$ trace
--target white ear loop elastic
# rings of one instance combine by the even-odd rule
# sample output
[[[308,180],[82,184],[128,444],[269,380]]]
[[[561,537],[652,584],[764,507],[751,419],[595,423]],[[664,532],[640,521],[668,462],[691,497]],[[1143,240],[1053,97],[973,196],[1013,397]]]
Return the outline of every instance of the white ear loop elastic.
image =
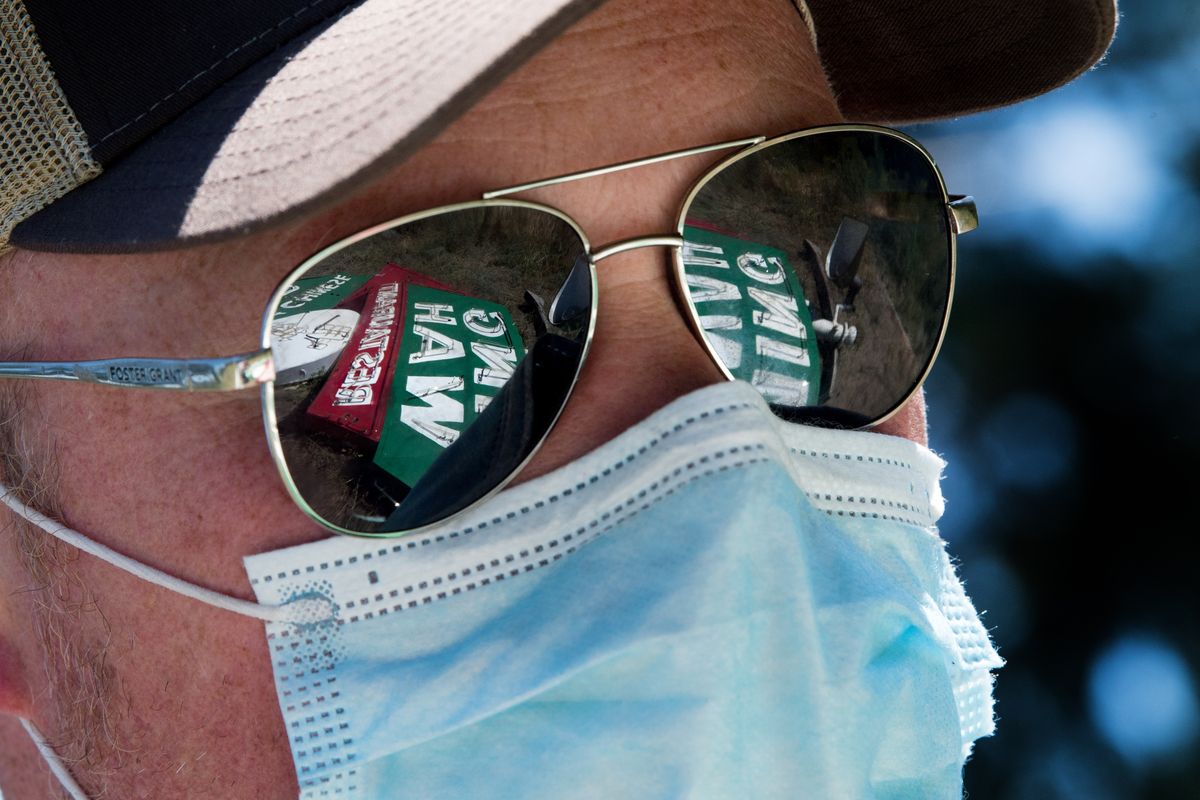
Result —
[[[318,599],[303,599],[279,606],[271,606],[228,596],[190,583],[148,566],[95,541],[31,508],[16,497],[4,484],[0,484],[0,500],[17,515],[59,539],[112,565],[149,582],[220,609],[269,622],[318,622],[331,616],[332,606],[326,601]],[[58,755],[32,722],[21,718],[21,723],[55,776],[73,800],[89,800]]]
[[[32,740],[49,767],[62,786],[71,796],[73,800],[90,800],[74,779],[53,749],[33,724],[27,720],[21,718],[20,722]]]
[[[312,598],[300,599],[284,605],[270,606],[229,596],[188,582],[141,563],[87,537],[79,532],[53,520],[22,502],[4,485],[0,483],[0,500],[17,515],[59,539],[112,565],[149,582],[220,609],[269,622],[319,622],[332,616],[332,607],[328,601]]]

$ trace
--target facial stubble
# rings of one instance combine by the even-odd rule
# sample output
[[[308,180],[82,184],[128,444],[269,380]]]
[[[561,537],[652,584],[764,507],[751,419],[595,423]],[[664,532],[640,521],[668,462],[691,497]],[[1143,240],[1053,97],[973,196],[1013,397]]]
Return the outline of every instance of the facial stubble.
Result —
[[[79,551],[4,509],[5,522],[0,529],[4,547],[14,552],[27,580],[26,585],[9,587],[7,602],[24,604],[38,652],[22,654],[27,668],[41,670],[34,701],[42,719],[36,721],[56,754],[94,798],[105,797],[110,777],[120,770],[133,750],[121,735],[119,724],[127,704],[119,675],[110,662],[112,631],[94,591],[79,569]],[[0,479],[18,499],[54,519],[63,519],[57,488],[58,463],[53,433],[39,423],[32,388],[21,382],[0,382]],[[11,360],[27,357],[18,352]]]

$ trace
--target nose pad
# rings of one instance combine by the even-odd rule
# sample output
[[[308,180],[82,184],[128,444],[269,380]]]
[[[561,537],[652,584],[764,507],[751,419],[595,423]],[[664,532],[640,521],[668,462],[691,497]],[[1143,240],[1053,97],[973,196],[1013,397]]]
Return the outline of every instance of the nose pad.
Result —
[[[591,308],[593,293],[589,257],[585,253],[576,259],[567,277],[551,299],[548,308],[546,302],[539,294],[527,289],[524,293],[524,303],[518,308],[532,315],[536,332],[539,337],[545,334],[551,325],[564,327],[585,317]]]
[[[591,282],[589,265],[586,255],[581,255],[576,260],[570,273],[552,300],[548,313],[548,319],[552,324],[562,326],[583,316],[590,310],[593,288]]]
[[[586,358],[565,409],[539,451],[523,471],[519,480],[531,479],[591,451],[679,397],[725,379],[695,336],[685,314],[678,311],[672,274],[675,255],[670,246],[679,243],[679,236],[663,237],[639,237],[600,248],[599,262],[623,252],[629,255],[597,267],[598,288],[596,325]]]

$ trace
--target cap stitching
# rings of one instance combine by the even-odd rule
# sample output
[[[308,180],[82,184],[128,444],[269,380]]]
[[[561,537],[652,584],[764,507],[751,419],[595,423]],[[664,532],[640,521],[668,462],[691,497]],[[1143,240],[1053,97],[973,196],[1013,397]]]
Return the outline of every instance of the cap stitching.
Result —
[[[263,121],[261,124],[237,124],[227,134],[238,134],[267,129],[281,130],[293,123],[317,116],[326,116],[344,106],[350,105],[349,111],[363,114],[378,110],[369,105],[353,102],[365,97],[391,96],[422,73],[412,72],[404,76],[410,80],[398,86],[392,82],[374,83],[369,79],[386,72],[393,66],[385,61],[370,71],[353,70],[355,80],[361,81],[361,89],[350,92],[321,90],[275,98],[263,103],[256,103],[257,108],[265,108],[275,105],[289,105],[308,98],[327,98],[333,94],[333,101],[315,110]],[[216,157],[201,157],[194,161],[214,163],[224,156],[235,156],[279,149],[281,142],[275,141],[244,149],[220,151]],[[169,138],[174,141],[211,138],[211,131],[205,131],[200,133],[180,135],[172,134]],[[162,159],[144,160],[139,163],[147,164],[179,164],[181,159],[172,157]],[[345,71],[345,64],[331,69],[309,73],[305,77],[327,73]],[[304,141],[304,136],[295,136],[292,141]],[[340,143],[340,139],[332,143]]]
[[[385,123],[389,120],[376,114],[366,117],[363,124],[346,130],[335,138],[322,143],[322,151],[305,150],[284,160],[252,170],[241,171],[236,174],[222,177],[207,178],[201,188],[220,186],[263,175],[273,174],[299,163],[308,162],[328,149],[339,145],[380,123]],[[368,80],[361,80],[361,88],[356,91],[337,93],[337,107],[366,96],[386,96],[411,83],[412,79],[431,70],[432,66],[404,75],[405,81],[398,87],[394,82],[374,83]],[[200,160],[213,164],[258,152],[278,150],[280,146],[276,143],[272,145],[259,145],[245,149],[223,150],[212,156]],[[148,191],[187,188],[195,188],[194,182],[156,183],[152,185],[138,184],[135,188]],[[176,155],[163,159],[138,159],[138,163],[147,165],[188,163]],[[265,124],[239,126],[232,132],[237,133],[269,128],[278,128],[281,120],[273,120]],[[358,73],[357,79],[372,77],[386,71],[390,65],[383,61],[368,73]],[[114,187],[98,184],[94,191],[108,191],[123,194],[130,188],[124,185]],[[356,104],[347,110],[365,113],[376,108],[373,104]],[[299,114],[289,119],[296,120],[314,117],[329,111],[328,107],[308,114]],[[478,65],[471,72],[480,73]],[[439,62],[438,66],[446,66],[448,62]],[[313,96],[323,93],[314,91]]]
[[[96,140],[96,145],[100,144],[146,116],[163,103],[173,97],[194,81],[212,70],[235,54],[244,49],[315,6],[320,4],[326,0],[313,0],[308,4],[274,25],[226,53],[207,67],[194,75],[155,102],[140,114]],[[337,16],[343,16],[352,9],[348,8],[342,10]]]

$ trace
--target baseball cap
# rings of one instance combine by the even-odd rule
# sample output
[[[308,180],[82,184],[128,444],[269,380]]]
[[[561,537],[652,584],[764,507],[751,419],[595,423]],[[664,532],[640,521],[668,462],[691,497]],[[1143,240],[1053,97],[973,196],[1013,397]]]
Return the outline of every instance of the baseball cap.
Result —
[[[102,11],[71,0],[0,0],[0,92],[3,98],[3,138],[0,144],[0,246],[63,252],[129,252],[168,249],[241,236],[345,200],[358,186],[411,155],[526,60],[602,0],[361,0],[207,0],[203,3],[162,3],[157,0],[111,0]],[[1054,89],[1101,59],[1116,29],[1116,0],[793,0],[809,31],[847,120],[894,123],[949,117],[1009,104]]]

